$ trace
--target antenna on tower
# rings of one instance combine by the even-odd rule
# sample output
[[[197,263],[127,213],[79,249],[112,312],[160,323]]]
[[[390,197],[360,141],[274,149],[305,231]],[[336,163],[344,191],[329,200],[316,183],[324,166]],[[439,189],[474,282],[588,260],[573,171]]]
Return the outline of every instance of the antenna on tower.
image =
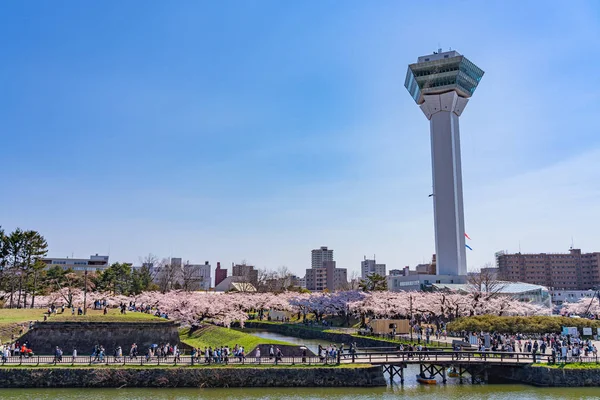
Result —
[[[519,253],[521,253],[521,244],[520,239],[518,245],[519,249]]]
[[[571,251],[574,247],[573,235],[572,237],[571,235],[571,245],[570,249]]]

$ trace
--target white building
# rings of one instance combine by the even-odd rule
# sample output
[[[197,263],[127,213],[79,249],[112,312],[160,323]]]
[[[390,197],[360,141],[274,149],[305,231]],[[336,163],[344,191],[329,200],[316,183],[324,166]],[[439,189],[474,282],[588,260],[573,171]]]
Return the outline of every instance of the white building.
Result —
[[[191,290],[210,290],[211,284],[211,264],[207,261],[203,264],[187,264],[183,265],[183,272],[182,270],[183,279],[186,280],[188,285]]]
[[[327,249],[329,248],[325,246],[323,246],[318,249],[311,250],[311,268],[318,268],[322,267],[324,262],[333,261],[333,250]]]
[[[372,274],[377,274],[383,277],[387,276],[386,275],[386,264],[377,264],[375,259],[370,260],[365,257],[361,264],[361,277],[364,281],[367,277]]]
[[[67,258],[56,258],[48,257],[40,259],[47,265],[45,269],[49,269],[55,266],[60,266],[65,270],[71,269],[76,272],[82,272],[86,271],[90,272],[103,271],[109,267],[109,256],[101,256],[97,254],[92,256],[88,259]]]
[[[560,305],[566,302],[569,303],[573,303],[577,302],[582,299],[592,299],[596,292],[593,290],[562,290],[556,289],[550,291],[550,294],[553,304]]]
[[[432,285],[439,284],[462,284],[466,283],[466,276],[448,275],[422,274],[416,273],[415,274],[405,275],[389,275],[386,277],[387,281],[387,286],[389,291],[414,291],[427,290],[431,289]]]

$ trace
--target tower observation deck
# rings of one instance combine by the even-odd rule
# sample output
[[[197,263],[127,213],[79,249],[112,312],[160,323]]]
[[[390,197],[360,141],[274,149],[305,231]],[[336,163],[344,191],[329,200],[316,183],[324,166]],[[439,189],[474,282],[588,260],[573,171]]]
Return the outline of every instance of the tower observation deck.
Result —
[[[437,262],[437,275],[467,275],[465,244],[465,238],[459,124],[459,118],[485,72],[456,51],[441,52],[441,50],[433,54],[419,57],[417,63],[409,65],[405,82],[405,86],[414,100],[418,104],[430,123],[432,162],[435,239]]]

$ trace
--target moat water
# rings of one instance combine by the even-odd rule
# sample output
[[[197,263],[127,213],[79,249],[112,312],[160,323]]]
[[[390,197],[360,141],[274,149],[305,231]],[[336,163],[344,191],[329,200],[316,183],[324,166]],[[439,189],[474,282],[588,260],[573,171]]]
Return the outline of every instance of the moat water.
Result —
[[[521,385],[454,385],[422,386],[409,383],[403,387],[373,388],[286,388],[184,389],[0,389],[0,398],[4,400],[73,400],[77,399],[94,400],[140,400],[144,399],[161,400],[221,399],[286,400],[299,400],[320,399],[335,400],[350,399],[363,400],[378,399],[387,400],[402,398],[420,400],[458,399],[463,400],[519,400],[600,399],[600,388],[538,388]]]

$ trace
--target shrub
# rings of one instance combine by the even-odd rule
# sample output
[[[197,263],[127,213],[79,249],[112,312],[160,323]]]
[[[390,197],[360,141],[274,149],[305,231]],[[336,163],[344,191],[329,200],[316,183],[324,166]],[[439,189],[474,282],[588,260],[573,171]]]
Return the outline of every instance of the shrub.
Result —
[[[481,316],[463,317],[447,324],[447,330],[453,332],[468,331],[475,332],[479,331],[505,333],[515,334],[516,333],[560,333],[563,327],[576,327],[580,330],[584,327],[591,327],[596,328],[600,327],[600,322],[585,319],[554,316],[531,316],[527,317],[519,316],[506,316],[482,315]]]

